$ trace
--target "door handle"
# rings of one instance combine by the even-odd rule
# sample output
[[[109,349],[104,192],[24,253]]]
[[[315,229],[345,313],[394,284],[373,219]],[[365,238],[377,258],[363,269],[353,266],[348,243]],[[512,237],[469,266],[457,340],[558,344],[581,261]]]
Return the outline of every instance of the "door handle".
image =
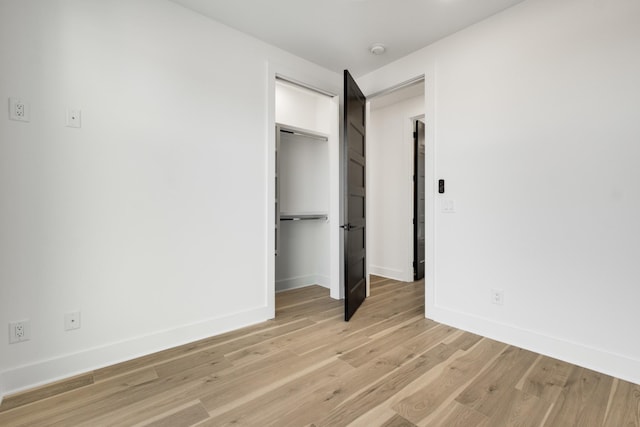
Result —
[[[354,228],[357,228],[353,225],[349,224],[344,224],[346,225],[342,225],[339,227],[345,230],[348,231]]]

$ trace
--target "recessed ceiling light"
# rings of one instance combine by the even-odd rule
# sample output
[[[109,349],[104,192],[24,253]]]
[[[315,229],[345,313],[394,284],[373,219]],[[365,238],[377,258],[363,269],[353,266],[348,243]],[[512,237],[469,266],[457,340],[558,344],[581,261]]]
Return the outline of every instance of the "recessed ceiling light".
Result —
[[[386,49],[386,48],[383,44],[379,43],[376,43],[370,47],[370,52],[375,55],[381,55],[385,53]]]

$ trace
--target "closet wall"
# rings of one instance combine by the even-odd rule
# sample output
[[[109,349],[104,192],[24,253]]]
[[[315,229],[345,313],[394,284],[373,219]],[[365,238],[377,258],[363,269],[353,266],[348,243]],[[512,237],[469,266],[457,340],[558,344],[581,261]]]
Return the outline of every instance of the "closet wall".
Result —
[[[276,291],[301,287],[314,284],[330,288],[329,208],[330,186],[329,163],[329,145],[331,141],[332,98],[282,81],[276,83],[276,121],[280,127],[288,131],[281,132],[278,154],[279,210],[282,219],[279,224],[278,253],[276,257]],[[303,214],[316,214],[321,218],[309,219],[298,219]],[[324,135],[325,139],[305,136],[304,133]],[[296,220],[288,220],[292,215]],[[291,129],[298,132],[290,133]]]

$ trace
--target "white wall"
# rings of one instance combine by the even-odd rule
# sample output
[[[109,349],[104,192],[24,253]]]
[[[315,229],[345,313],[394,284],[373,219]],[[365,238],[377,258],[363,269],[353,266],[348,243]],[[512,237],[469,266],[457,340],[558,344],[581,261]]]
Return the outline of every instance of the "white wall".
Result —
[[[640,341],[633,338],[633,330],[640,321],[638,278],[640,274],[640,167],[640,50],[639,1],[530,0],[358,80],[367,94],[424,73],[427,81],[426,113],[436,121],[427,125],[427,154],[436,158],[428,167],[427,235],[435,237],[427,242],[427,317],[640,383]],[[456,214],[445,214],[438,211],[441,197],[456,202]],[[504,290],[504,306],[490,304],[490,289]],[[435,200],[434,189],[437,178],[446,179],[447,192]]]
[[[22,97],[31,104],[31,123],[20,123],[0,117],[0,326],[0,393],[7,393],[263,320],[273,313],[273,287],[269,288],[269,236],[273,233],[267,183],[270,157],[267,147],[272,97],[268,71],[277,67],[320,87],[339,87],[341,77],[166,1],[32,0],[0,3],[0,98],[5,105],[9,96]],[[31,341],[8,346],[7,322],[27,318],[31,320]],[[75,310],[82,311],[82,329],[63,332],[63,313]],[[82,108],[82,129],[74,129],[63,126],[66,107]]]
[[[369,273],[404,281],[413,281],[413,160],[414,156],[413,137],[413,118],[424,114],[424,96],[417,96],[378,108],[372,103],[370,111],[367,133],[367,201],[368,205],[367,226],[367,253]]]
[[[309,89],[303,88],[285,81],[280,80],[276,82],[276,122],[330,136],[333,131],[333,122],[338,119],[332,110],[332,105],[335,101],[333,97],[315,92]]]
[[[331,149],[339,144],[338,137],[334,130],[337,125],[338,118],[335,106],[337,99],[284,82],[278,81],[276,85],[276,122],[289,127],[308,131],[326,136],[328,141],[285,134],[281,136],[279,158],[280,213],[298,214],[305,213],[322,213],[329,217],[330,207],[330,184]],[[281,221],[279,253],[276,258],[275,275],[275,286],[278,291],[316,284],[329,288],[332,284],[330,268],[330,249],[331,217],[327,220]],[[333,280],[334,287],[339,285]]]

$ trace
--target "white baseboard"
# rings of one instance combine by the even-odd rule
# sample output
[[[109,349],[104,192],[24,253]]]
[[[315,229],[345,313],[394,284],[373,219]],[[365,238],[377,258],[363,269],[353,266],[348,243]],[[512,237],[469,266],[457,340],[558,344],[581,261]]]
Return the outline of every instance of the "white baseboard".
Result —
[[[427,310],[426,317],[435,321],[518,347],[538,353],[634,383],[640,385],[640,361],[626,356],[545,335],[532,331],[455,311],[440,307],[430,306]]]
[[[391,279],[406,282],[406,272],[402,270],[383,267],[379,266],[371,265],[369,267],[369,274],[371,274]]]
[[[275,288],[277,292],[300,288],[312,285],[319,285],[326,288],[330,288],[330,281],[328,277],[320,275],[309,275],[305,276],[300,276],[291,278],[276,280]]]
[[[179,327],[124,341],[114,343],[34,363],[13,368],[0,373],[0,402],[4,396],[115,364],[157,352],[237,329],[267,320],[269,316],[267,306],[254,309]]]

